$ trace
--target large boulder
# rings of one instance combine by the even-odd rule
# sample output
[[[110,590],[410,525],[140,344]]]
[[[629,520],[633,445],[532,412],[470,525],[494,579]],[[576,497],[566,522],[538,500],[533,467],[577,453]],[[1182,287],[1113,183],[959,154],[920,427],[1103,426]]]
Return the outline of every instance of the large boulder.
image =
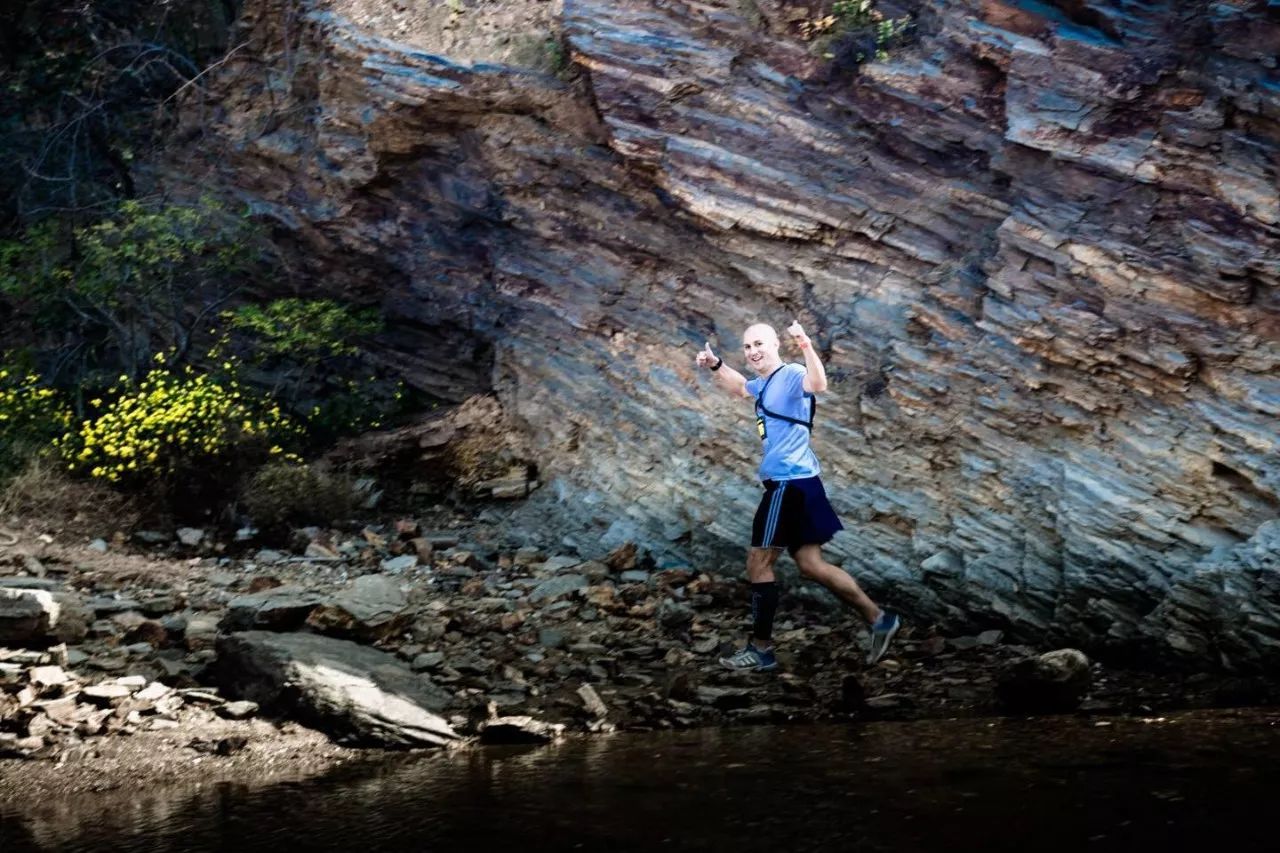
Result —
[[[1067,711],[1076,709],[1091,686],[1090,661],[1084,653],[1075,649],[1065,648],[1016,661],[1000,674],[997,684],[997,698],[1009,711],[1034,713]]]
[[[256,702],[266,711],[293,717],[342,741],[362,745],[389,747],[442,746],[458,736],[439,714],[452,696],[389,654],[352,642],[313,634],[248,631],[219,637],[215,670],[222,691],[229,696]]]

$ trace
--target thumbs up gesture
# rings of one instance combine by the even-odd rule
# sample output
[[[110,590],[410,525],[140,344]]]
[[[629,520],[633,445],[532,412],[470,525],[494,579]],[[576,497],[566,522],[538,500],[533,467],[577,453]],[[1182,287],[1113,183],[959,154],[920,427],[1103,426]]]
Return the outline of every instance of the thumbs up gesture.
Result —
[[[810,345],[810,339],[797,319],[789,326],[787,330],[801,349],[807,349]]]
[[[696,362],[699,367],[708,368],[718,367],[720,363],[720,359],[714,355],[711,349],[710,343],[706,342],[703,349],[697,353]]]

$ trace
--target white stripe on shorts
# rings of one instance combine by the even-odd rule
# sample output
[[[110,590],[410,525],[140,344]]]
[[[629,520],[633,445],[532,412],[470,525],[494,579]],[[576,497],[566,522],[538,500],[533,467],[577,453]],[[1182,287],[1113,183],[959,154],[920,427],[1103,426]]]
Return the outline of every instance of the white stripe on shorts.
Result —
[[[782,498],[786,485],[786,481],[781,481],[772,496],[762,539],[762,547],[774,547],[772,543],[775,535],[782,505]]]

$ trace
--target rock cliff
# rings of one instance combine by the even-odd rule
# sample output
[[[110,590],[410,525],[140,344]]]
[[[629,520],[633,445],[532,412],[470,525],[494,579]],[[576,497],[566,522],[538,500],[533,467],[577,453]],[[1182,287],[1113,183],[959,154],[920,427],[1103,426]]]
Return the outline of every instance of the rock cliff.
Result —
[[[800,33],[822,4],[756,0],[564,0],[563,4],[525,3],[559,28],[570,66],[557,73],[436,53],[430,32],[382,26],[353,0],[249,0],[241,30],[246,42],[211,82],[199,121],[227,145],[202,147],[259,213],[277,223],[316,287],[382,303],[392,328],[377,356],[419,387],[448,400],[492,392],[539,455],[540,511],[604,536],[735,569],[757,496],[749,406],[720,397],[692,360],[705,339],[733,362],[742,327],[759,318],[781,327],[798,316],[818,342],[833,379],[814,434],[830,492],[847,525],[830,550],[875,591],[919,620],[1002,626],[1021,636],[1075,641],[1093,648],[1160,649],[1236,666],[1276,664],[1280,622],[1274,518],[1280,515],[1280,73],[1280,16],[1275,3],[991,0],[898,3],[917,23],[912,42],[855,69],[825,60]],[[521,4],[465,2],[463,15]]]

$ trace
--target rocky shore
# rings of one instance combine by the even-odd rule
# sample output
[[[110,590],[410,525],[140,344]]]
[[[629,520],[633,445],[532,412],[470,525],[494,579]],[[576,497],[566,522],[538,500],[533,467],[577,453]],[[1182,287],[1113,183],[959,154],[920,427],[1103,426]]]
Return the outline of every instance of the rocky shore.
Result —
[[[1141,672],[1005,642],[1000,630],[948,637],[913,619],[886,659],[870,669],[863,664],[865,630],[818,596],[788,594],[778,621],[781,673],[748,677],[723,671],[715,659],[744,636],[746,591],[731,567],[659,567],[635,544],[600,553],[558,552],[512,542],[501,511],[474,517],[401,518],[378,525],[296,530],[289,547],[263,548],[216,541],[203,530],[140,532],[108,542],[22,529],[0,556],[0,801],[14,808],[55,795],[184,782],[266,782],[324,772],[345,763],[386,759],[383,750],[425,747],[470,748],[487,743],[539,742],[565,735],[724,725],[964,716],[1049,710],[1105,715],[1275,701],[1275,683],[1211,673]]]

